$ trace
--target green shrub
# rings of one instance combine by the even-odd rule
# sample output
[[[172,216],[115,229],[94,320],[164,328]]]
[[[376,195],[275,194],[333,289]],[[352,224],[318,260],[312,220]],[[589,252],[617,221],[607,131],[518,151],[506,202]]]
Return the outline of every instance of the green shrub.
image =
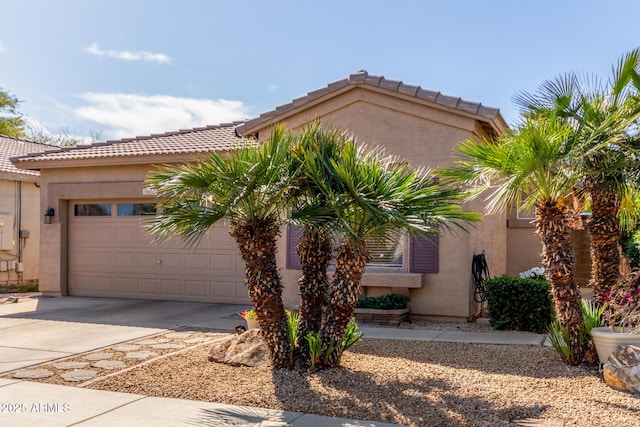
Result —
[[[553,303],[550,291],[550,284],[547,280],[503,276],[486,280],[486,290],[490,321],[491,325],[497,329],[519,330],[540,333],[547,331],[549,325],[554,319]]]
[[[379,309],[392,310],[403,309],[407,307],[408,298],[404,296],[399,294],[389,294],[373,297],[366,297],[362,298],[357,302],[356,307],[359,308]]]

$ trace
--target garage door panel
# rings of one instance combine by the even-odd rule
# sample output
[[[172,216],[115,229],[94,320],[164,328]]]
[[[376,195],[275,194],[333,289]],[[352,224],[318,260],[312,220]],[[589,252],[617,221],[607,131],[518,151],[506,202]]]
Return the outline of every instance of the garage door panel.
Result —
[[[137,235],[139,234],[137,227],[115,227],[115,242],[118,247],[138,247],[138,242]]]
[[[185,256],[185,267],[189,270],[195,270],[208,271],[210,267],[209,264],[209,258],[207,254],[203,253],[196,254],[194,253],[186,253]]]
[[[142,295],[150,296],[157,295],[161,294],[161,287],[159,279],[153,278],[142,278],[138,280],[138,292]]]
[[[124,272],[128,273],[137,271],[137,265],[138,265],[136,261],[137,255],[135,252],[116,252],[115,257],[115,267],[120,273]]]
[[[205,236],[197,247],[187,247],[181,239],[173,239],[160,243],[144,230],[142,218],[134,216],[117,216],[114,208],[112,216],[74,216],[74,202],[70,202],[68,244],[69,292],[73,295],[100,296],[172,300],[239,303],[244,304],[249,302],[246,289],[243,284],[244,265],[227,226],[216,226]]]
[[[97,292],[102,292],[109,293],[113,291],[114,285],[114,278],[111,276],[93,276],[93,290]]]
[[[161,283],[162,294],[169,296],[179,296],[184,295],[184,291],[183,287],[184,285],[182,280],[176,279],[163,279]]]
[[[190,297],[206,298],[210,296],[209,292],[209,282],[206,280],[185,280],[185,296]]]
[[[137,280],[132,277],[115,277],[115,292],[118,294],[126,294],[133,295],[138,292],[137,285]]]

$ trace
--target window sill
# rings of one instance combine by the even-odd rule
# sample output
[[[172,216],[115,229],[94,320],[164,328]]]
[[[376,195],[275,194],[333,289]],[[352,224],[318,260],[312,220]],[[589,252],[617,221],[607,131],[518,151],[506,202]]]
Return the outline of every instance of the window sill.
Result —
[[[410,288],[422,288],[422,281],[423,275],[419,273],[383,272],[366,272],[361,281],[362,286]]]

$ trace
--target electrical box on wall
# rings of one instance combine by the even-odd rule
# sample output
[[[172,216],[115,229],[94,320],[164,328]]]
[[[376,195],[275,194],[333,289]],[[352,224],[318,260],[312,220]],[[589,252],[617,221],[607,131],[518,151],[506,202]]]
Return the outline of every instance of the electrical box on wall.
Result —
[[[0,250],[14,250],[14,215],[8,214],[0,213]]]

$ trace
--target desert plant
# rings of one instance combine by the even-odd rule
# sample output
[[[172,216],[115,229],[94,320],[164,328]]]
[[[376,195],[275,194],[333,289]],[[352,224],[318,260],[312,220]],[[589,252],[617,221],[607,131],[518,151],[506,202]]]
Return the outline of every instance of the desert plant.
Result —
[[[486,285],[487,298],[489,309],[490,324],[497,329],[511,329],[528,331],[540,333],[546,331],[549,325],[554,318],[553,309],[553,304],[550,292],[550,283],[544,280],[505,276],[488,279]]]
[[[585,334],[590,336],[591,329],[598,327],[604,326],[605,322],[603,318],[603,314],[606,308],[606,304],[599,304],[596,302],[589,300],[583,300],[581,306],[583,317],[583,323]]]
[[[561,357],[565,361],[569,361],[571,352],[569,341],[570,343],[569,331],[568,327],[564,326],[556,320],[553,320],[549,325],[548,330],[548,334],[549,340],[555,350]]]
[[[304,337],[308,343],[310,359],[309,364],[311,371],[321,369],[327,365],[332,365],[336,364],[335,360],[339,361],[342,354],[348,349],[357,343],[363,337],[363,333],[359,329],[355,319],[351,318],[345,330],[344,337],[337,341],[332,339],[330,342],[323,342],[320,332],[311,332]]]
[[[356,304],[356,308],[368,308],[373,309],[394,310],[403,309],[407,307],[408,298],[406,296],[398,294],[387,294],[389,295],[384,295],[372,297],[364,297],[358,300]]]

